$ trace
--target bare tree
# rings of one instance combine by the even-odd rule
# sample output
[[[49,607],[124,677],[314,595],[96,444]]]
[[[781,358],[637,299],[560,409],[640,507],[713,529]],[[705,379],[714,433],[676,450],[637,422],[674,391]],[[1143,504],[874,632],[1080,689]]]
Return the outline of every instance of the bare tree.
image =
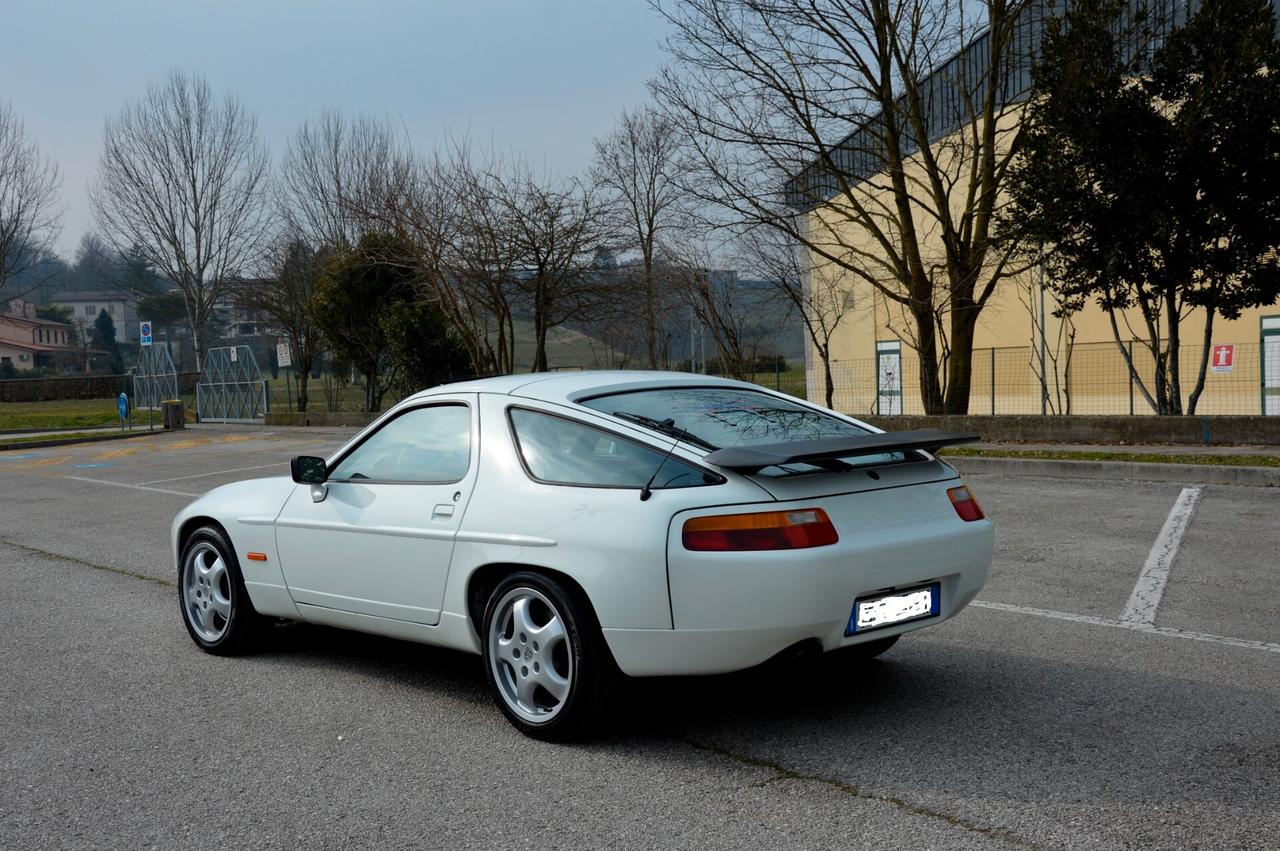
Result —
[[[629,235],[623,245],[638,250],[640,257],[639,290],[643,338],[649,368],[660,368],[667,360],[667,335],[663,332],[660,317],[671,304],[659,284],[655,265],[665,231],[674,229],[687,220],[686,193],[678,183],[679,132],[673,121],[647,104],[638,110],[622,112],[613,131],[605,138],[596,140],[592,179],[606,192],[620,232]]]
[[[173,282],[182,293],[193,335],[198,370],[202,367],[206,345],[205,328],[219,299],[258,262],[269,231],[269,210],[266,201],[269,157],[260,137],[256,118],[233,94],[217,99],[205,79],[175,71],[162,83],[149,86],[146,95],[106,122],[98,181],[89,194],[99,229],[119,252],[136,251]]]
[[[5,286],[12,278],[36,267],[52,251],[52,245],[60,230],[61,210],[57,205],[57,194],[62,184],[57,165],[41,155],[35,143],[29,140],[24,125],[8,103],[0,103],[0,297],[4,296]]]
[[[501,182],[502,190],[501,200],[510,218],[512,239],[523,267],[513,281],[521,297],[520,303],[533,318],[535,345],[532,372],[544,371],[549,368],[546,348],[548,331],[585,314],[602,299],[603,271],[596,266],[597,251],[613,237],[605,216],[600,216],[591,189],[574,180],[561,184],[549,179],[536,177],[526,166],[519,166],[514,173]]]
[[[831,343],[843,320],[853,308],[851,291],[842,281],[840,270],[829,263],[813,264],[802,246],[794,242],[784,233],[775,229],[757,228],[743,236],[741,241],[744,263],[779,292],[794,307],[801,318],[814,353],[821,364],[825,404],[829,408],[834,406],[834,383],[831,366]]]
[[[324,272],[329,252],[312,246],[297,231],[284,233],[269,249],[265,268],[266,276],[241,289],[238,299],[240,305],[264,312],[270,319],[269,329],[288,339],[298,373],[297,392],[298,411],[306,412],[308,404],[308,378],[323,348],[322,336],[314,320],[313,295]]]
[[[283,216],[293,229],[313,245],[335,250],[346,250],[355,245],[370,223],[369,208],[386,199],[378,197],[386,190],[386,180],[403,152],[392,131],[385,123],[369,118],[348,119],[338,112],[327,111],[301,125],[288,142],[279,167],[277,199]]]
[[[740,380],[753,381],[766,341],[776,338],[781,317],[761,315],[761,292],[753,291],[735,272],[713,268],[713,252],[703,240],[685,238],[668,247],[659,259],[659,281],[681,295],[682,302],[692,311],[698,322],[710,335],[715,347],[720,372]]]
[[[995,231],[1002,184],[1017,144],[1018,124],[1005,115],[1022,84],[1014,74],[1029,67],[1031,16],[1021,14],[1026,0],[712,0],[650,0],[674,29],[666,45],[673,62],[650,86],[664,111],[678,124],[697,171],[690,190],[736,224],[776,228],[816,257],[879,293],[915,327],[909,343],[919,350],[921,396],[928,413],[964,413],[968,405],[973,337],[978,316],[1001,281],[1020,270],[1011,268],[1015,245],[998,241]]]

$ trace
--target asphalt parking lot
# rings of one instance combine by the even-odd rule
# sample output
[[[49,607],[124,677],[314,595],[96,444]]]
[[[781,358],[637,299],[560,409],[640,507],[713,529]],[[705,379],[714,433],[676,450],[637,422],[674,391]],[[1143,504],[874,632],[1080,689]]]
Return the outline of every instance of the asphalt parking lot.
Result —
[[[278,626],[261,653],[235,660],[199,653],[179,622],[167,536],[172,515],[191,498],[226,481],[285,473],[292,454],[320,454],[342,441],[341,433],[203,427],[141,439],[0,454],[0,847],[379,846],[746,847],[1277,847],[1280,820],[1280,488],[974,474],[969,481],[998,528],[998,550],[990,581],[976,604],[951,622],[913,634],[871,666],[752,671],[728,677],[628,683],[609,734],[589,744],[556,747],[522,738],[490,703],[476,657],[299,624]]]

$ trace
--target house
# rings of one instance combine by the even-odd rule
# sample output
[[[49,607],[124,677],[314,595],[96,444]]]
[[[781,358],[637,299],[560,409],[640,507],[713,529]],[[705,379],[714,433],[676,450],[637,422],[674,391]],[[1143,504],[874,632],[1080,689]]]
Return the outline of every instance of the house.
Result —
[[[0,364],[11,364],[17,371],[27,371],[37,367],[46,367],[73,360],[79,350],[71,341],[72,327],[63,323],[37,318],[35,304],[15,299],[0,306]]]
[[[85,332],[92,327],[100,312],[105,310],[112,319],[116,328],[116,340],[122,344],[137,344],[139,340],[139,326],[137,314],[137,300],[134,296],[118,291],[71,291],[58,294],[51,299],[51,303],[71,308],[75,324]]]

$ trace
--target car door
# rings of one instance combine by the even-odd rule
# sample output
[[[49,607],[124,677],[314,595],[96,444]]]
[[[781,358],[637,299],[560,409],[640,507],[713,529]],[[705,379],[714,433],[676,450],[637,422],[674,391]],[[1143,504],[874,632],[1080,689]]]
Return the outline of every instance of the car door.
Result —
[[[297,486],[276,521],[277,544],[286,583],[300,610],[313,606],[429,625],[437,625],[455,538],[476,476],[479,428],[475,396],[437,400],[401,411],[332,463],[328,482],[320,489]]]

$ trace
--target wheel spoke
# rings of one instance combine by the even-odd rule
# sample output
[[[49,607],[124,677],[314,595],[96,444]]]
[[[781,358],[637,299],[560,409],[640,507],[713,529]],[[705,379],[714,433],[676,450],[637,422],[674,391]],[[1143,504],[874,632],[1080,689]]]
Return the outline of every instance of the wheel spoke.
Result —
[[[530,611],[530,598],[526,596],[518,599],[513,603],[512,616],[514,626],[513,635],[517,640],[522,632],[527,634],[535,632],[538,628],[532,619]]]
[[[210,613],[215,611],[221,615],[226,621],[230,620],[232,604],[230,600],[222,596],[221,592],[219,591],[210,596]]]
[[[536,709],[536,705],[534,701],[534,692],[539,682],[530,670],[530,676],[521,676],[521,670],[517,668],[514,672],[518,700],[526,707],[531,710]]]
[[[226,566],[221,557],[215,557],[211,565],[209,566],[208,577],[212,586],[216,588],[220,586],[223,579],[226,573]]]
[[[561,704],[568,695],[569,687],[569,680],[561,675],[549,666],[544,666],[539,674],[539,684]]]
[[[544,654],[558,643],[566,639],[566,632],[562,620],[557,616],[553,614],[552,619],[542,626],[532,628],[529,632],[530,641],[537,641]]]
[[[218,633],[214,616],[216,611],[214,608],[201,606],[198,610],[202,629],[207,633],[209,637],[215,637]]]
[[[204,551],[197,553],[193,560],[193,565],[199,577],[206,580],[210,579],[211,571],[211,566],[205,563],[205,558],[208,553]]]

